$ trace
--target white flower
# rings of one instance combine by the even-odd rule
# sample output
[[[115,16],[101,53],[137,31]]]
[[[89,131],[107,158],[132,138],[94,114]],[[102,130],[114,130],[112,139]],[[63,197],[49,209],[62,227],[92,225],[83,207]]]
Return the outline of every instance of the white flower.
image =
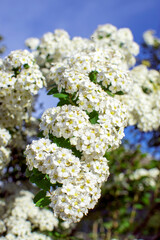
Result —
[[[38,46],[40,42],[41,41],[37,38],[29,38],[25,41],[25,45],[31,49],[31,50],[35,50]]]

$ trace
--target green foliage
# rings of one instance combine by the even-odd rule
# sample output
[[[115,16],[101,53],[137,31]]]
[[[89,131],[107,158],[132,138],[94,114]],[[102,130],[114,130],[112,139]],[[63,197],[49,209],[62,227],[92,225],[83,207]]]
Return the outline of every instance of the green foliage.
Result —
[[[51,201],[49,197],[45,196],[46,197],[43,197],[36,202],[35,202],[37,207],[42,207],[40,208],[47,207],[51,202]]]
[[[34,203],[39,207],[45,207],[49,205],[50,203],[51,202],[49,197],[45,195],[47,194],[47,191],[49,191],[51,187],[52,188],[54,189],[58,186],[61,186],[61,184],[53,184],[51,183],[48,175],[42,173],[35,168],[34,167],[32,171],[28,171],[30,170],[26,169],[26,177],[29,177],[30,182],[36,184],[38,188],[43,189],[39,191],[34,198]]]
[[[55,142],[58,147],[60,147],[64,148],[62,147],[72,150],[72,153],[76,156],[80,158],[81,158],[81,154],[82,155],[80,151],[78,151],[75,147],[71,145],[69,139],[64,139],[63,137],[59,138],[56,137],[51,134],[49,134],[49,138],[54,144]]]
[[[109,96],[114,97],[116,95],[112,93],[109,89],[105,89],[105,91]]]
[[[34,183],[40,188],[46,191],[50,191],[49,190],[52,185],[49,180],[46,176],[47,175],[43,174],[36,169],[33,169],[33,174],[29,177],[31,178],[29,178],[32,183]]]
[[[88,116],[89,116],[89,120],[91,123],[92,124],[96,124],[98,120],[99,116],[98,112],[94,110],[95,111],[93,111],[90,113],[87,112]]]
[[[46,196],[46,191],[42,190],[39,192],[38,192],[34,198],[34,203],[38,202],[38,201]]]
[[[65,99],[66,100],[68,98],[69,94],[63,93],[56,93],[52,95],[55,97],[61,99]]]
[[[148,169],[156,168],[160,169],[160,162],[151,158],[149,158],[147,154],[142,154],[139,148],[133,151],[127,150],[122,146],[114,151],[105,153],[105,157],[109,160],[110,174],[109,178],[102,188],[102,196],[94,210],[90,211],[88,215],[84,220],[85,222],[90,221],[90,226],[97,224],[97,239],[110,239],[115,238],[119,240],[123,239],[130,240],[134,240],[137,235],[143,239],[147,239],[148,236],[151,236],[157,232],[160,227],[160,223],[153,224],[151,220],[157,219],[158,211],[160,204],[160,178],[156,182],[156,186],[147,185],[146,182],[147,177],[141,177],[136,180],[130,178],[134,171],[143,168]],[[100,231],[99,229],[103,227],[105,228]]]
[[[52,90],[51,88],[47,94],[48,95],[52,95],[58,93],[59,93],[59,92],[56,86],[52,88]]]
[[[25,64],[23,65],[25,69],[28,69],[29,67],[29,65],[27,64]]]
[[[97,76],[98,72],[96,71],[92,71],[89,73],[89,77],[92,82],[97,83]]]

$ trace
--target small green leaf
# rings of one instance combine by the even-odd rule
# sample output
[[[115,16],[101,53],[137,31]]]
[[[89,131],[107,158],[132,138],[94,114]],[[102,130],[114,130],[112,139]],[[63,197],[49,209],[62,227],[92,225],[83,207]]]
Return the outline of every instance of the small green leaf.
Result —
[[[57,105],[58,106],[68,105],[71,104],[68,98],[64,99],[60,99],[60,100]]]
[[[41,191],[37,193],[33,200],[35,204],[37,201],[38,203],[38,201],[46,196],[46,191],[42,190]]]
[[[102,224],[104,225],[103,226],[107,229],[111,229],[113,225],[113,222],[106,222]]]
[[[143,209],[143,205],[141,204],[137,204],[139,203],[135,204],[134,205],[135,208],[140,210]]]
[[[25,173],[26,177],[30,177],[32,175],[32,171],[31,171],[27,168]]]
[[[58,93],[59,93],[57,87],[55,87],[51,89],[47,94],[48,95],[52,95]]]
[[[143,92],[147,94],[150,94],[152,92],[149,88],[143,87],[142,88]]]
[[[114,94],[110,91],[109,90],[105,90],[105,92],[109,95],[113,97],[116,95]]]
[[[124,44],[122,41],[119,45],[120,49],[121,48],[125,45]]]
[[[50,198],[46,196],[45,197],[40,199],[40,200],[36,202],[36,206],[40,207],[44,207],[48,206],[51,202]]]
[[[95,70],[96,71],[92,71],[89,73],[89,77],[92,82],[96,83],[97,81],[97,76],[98,72]]]
[[[40,131],[37,136],[39,138],[43,138],[44,136],[43,135],[43,131]]]
[[[56,93],[52,95],[55,97],[60,99],[63,98],[61,99],[66,99],[68,96],[68,94],[60,93]]]
[[[90,120],[91,124],[96,124],[98,120],[99,116],[98,112],[94,110],[95,111],[93,111],[90,113],[88,113],[89,117],[89,122]]]
[[[28,69],[29,67],[29,65],[27,64],[25,64],[23,65],[25,69]]]
[[[30,180],[32,183],[36,183],[42,179],[44,178],[44,174],[36,174],[38,175],[33,174],[30,178]]]
[[[54,59],[52,58],[48,58],[47,61],[48,62],[50,63],[53,62]]]
[[[52,142],[57,144],[58,147],[64,147],[68,149],[71,149],[74,155],[80,158],[81,158],[81,154],[82,155],[80,151],[78,151],[75,147],[71,145],[69,139],[64,139],[63,137],[59,138],[56,137],[51,134],[49,134],[49,138]]]
[[[108,39],[111,35],[112,34],[106,34],[106,36]]]
[[[115,95],[124,95],[123,91],[119,91],[115,93],[117,94]]]

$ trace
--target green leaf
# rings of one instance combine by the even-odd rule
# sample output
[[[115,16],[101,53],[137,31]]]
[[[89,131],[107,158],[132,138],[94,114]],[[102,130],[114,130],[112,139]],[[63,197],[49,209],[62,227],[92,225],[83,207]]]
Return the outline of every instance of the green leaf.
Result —
[[[27,64],[25,64],[23,65],[25,69],[28,69],[29,67],[29,65]]]
[[[51,89],[47,94],[48,95],[52,95],[58,93],[59,93],[57,87],[55,87]]]
[[[119,233],[123,233],[125,231],[130,227],[130,224],[128,220],[129,219],[121,221],[121,224],[118,231]]]
[[[71,104],[68,98],[66,99],[60,99],[60,100],[57,105],[58,106],[68,105]]]
[[[134,208],[139,209],[139,210],[143,209],[143,205],[141,204],[137,204],[139,203],[135,204],[134,203]]]
[[[122,41],[119,45],[120,49],[121,48],[125,45],[124,44]]]
[[[51,186],[53,185],[50,182],[49,176],[47,179],[46,175],[38,171],[38,169],[34,168],[32,172],[32,176],[31,174],[29,180],[33,183],[34,183],[40,188],[46,191],[49,191]]]
[[[34,174],[30,177],[30,181],[33,183],[36,183],[42,179],[44,178],[44,174]]]
[[[104,38],[102,37],[104,36],[99,35],[98,38],[99,40]]]
[[[106,34],[106,36],[108,39],[111,35],[112,34]]]
[[[46,191],[49,191],[51,186],[52,186],[52,185],[48,179],[44,178],[39,181],[37,179],[37,182],[35,182],[38,187]]]
[[[96,71],[92,71],[89,73],[89,77],[92,82],[96,83],[97,81],[97,76],[98,72],[95,70]]]
[[[56,137],[51,134],[49,134],[49,138],[52,142],[57,144],[58,147],[62,147],[63,149],[63,147],[69,149],[71,149],[74,155],[77,157],[81,158],[82,154],[81,152],[77,150],[74,146],[71,145],[69,139],[64,139],[63,137],[59,138]]]
[[[103,226],[107,229],[111,229],[113,225],[113,222],[106,222],[102,224],[104,225]]]
[[[150,204],[150,200],[151,194],[149,193],[145,193],[145,195],[141,198],[143,199],[141,199],[144,204],[149,205]]]
[[[37,135],[38,138],[43,138],[44,136],[43,135],[43,131],[40,131]]]
[[[56,93],[52,95],[55,97],[61,99],[61,98],[64,99],[68,98],[68,94],[60,93]]]
[[[98,120],[99,116],[98,112],[94,110],[95,111],[93,111],[90,113],[88,113],[89,117],[89,122],[90,120],[91,124],[96,124]]]
[[[150,94],[152,92],[149,88],[143,87],[142,88],[143,92],[147,94]]]
[[[31,171],[27,168],[25,173],[26,177],[30,177],[32,175],[32,171]]]
[[[109,90],[105,90],[105,92],[109,95],[113,97],[116,95],[114,94],[110,91]]]
[[[41,191],[37,193],[33,200],[35,204],[37,201],[38,203],[38,201],[46,196],[46,191],[42,190]]]
[[[119,91],[115,93],[117,94],[115,95],[124,95],[123,91]]]
[[[48,62],[50,63],[53,62],[54,58],[48,58],[47,61]]]
[[[40,207],[44,207],[48,206],[51,202],[50,198],[46,196],[45,197],[40,199],[40,200],[36,202],[36,206]]]

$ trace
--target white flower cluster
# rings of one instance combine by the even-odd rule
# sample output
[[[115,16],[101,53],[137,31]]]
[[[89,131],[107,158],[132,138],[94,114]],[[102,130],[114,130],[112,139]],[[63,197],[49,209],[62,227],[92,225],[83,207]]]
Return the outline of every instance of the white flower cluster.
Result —
[[[136,181],[140,180],[139,184],[138,182],[138,187],[140,191],[143,191],[147,185],[148,188],[149,187],[155,187],[157,184],[158,177],[160,177],[160,172],[158,168],[144,169],[146,168],[140,168],[136,170],[129,175],[129,179],[132,181]],[[115,179],[117,181],[123,182],[124,184],[128,184],[124,182],[126,182],[126,178],[124,173],[120,173]]]
[[[72,52],[82,50],[80,49],[88,48],[88,47],[91,43],[92,42],[88,39],[84,39],[80,37],[76,37],[71,40],[70,37],[66,31],[60,29],[56,29],[54,33],[49,32],[44,34],[40,41],[40,40],[36,38],[30,38],[26,40],[25,44],[30,48],[35,50],[33,53],[37,61],[38,65],[42,67],[42,71],[46,71],[51,67],[51,63],[53,62],[57,62],[62,61],[65,57],[70,55]],[[40,43],[38,45],[38,40]]]
[[[157,168],[152,168],[148,170],[144,168],[140,168],[140,169],[135,170],[130,177],[130,179],[135,180],[137,180],[143,177],[146,177],[156,179],[160,173],[159,169]]]
[[[2,201],[0,204],[1,219],[0,224],[0,233],[6,236],[4,237],[0,237],[0,240],[28,240],[33,239],[51,240],[51,238],[40,232],[47,231],[52,231],[58,225],[58,221],[50,210],[37,208],[34,204],[33,201],[34,194],[26,190],[22,190],[15,193],[8,198],[6,203]]]
[[[158,71],[154,70],[148,70],[146,66],[142,65],[139,65],[131,70],[131,75],[133,80],[133,84],[131,90],[127,93],[129,94],[125,94],[122,96],[118,97],[124,104],[128,106],[129,116],[129,125],[136,125],[137,123],[138,128],[143,131],[150,131],[158,129],[160,125],[160,107],[159,105],[160,97],[159,93],[160,89],[160,74]]]
[[[107,180],[109,174],[107,162],[106,158],[102,157],[101,156],[93,159],[91,156],[84,156],[80,159],[74,155],[71,150],[63,148],[58,147],[48,139],[42,139],[35,141],[33,141],[31,145],[28,145],[25,153],[27,156],[27,163],[29,166],[30,170],[34,167],[43,172],[44,173],[48,174],[52,183],[58,182],[62,184],[62,187],[58,187],[55,191],[52,191],[49,195],[51,199],[51,206],[54,210],[55,216],[59,216],[70,223],[80,221],[84,214],[88,214],[88,209],[93,208],[97,202],[100,196],[100,188],[103,181]]]
[[[9,132],[9,131],[4,128],[0,128],[0,146],[6,146],[9,142],[11,138],[11,136]]]
[[[79,158],[78,158],[73,155],[71,150],[59,147],[57,147],[57,145],[53,143],[48,139],[43,138],[39,140],[32,141],[32,144],[27,146],[25,153],[27,156],[27,164],[29,165],[29,169],[32,170],[33,168],[34,167],[45,174],[49,175],[50,179],[53,184],[57,182],[62,183],[68,179],[76,176],[80,171],[80,163]]]
[[[0,171],[9,163],[10,159],[10,150],[7,148],[6,147],[8,144],[11,138],[11,136],[9,132],[9,131],[4,128],[0,128]]]
[[[155,32],[154,30],[148,30],[144,32],[143,37],[144,41],[147,45],[157,47],[159,44],[160,46],[160,39],[154,36]]]
[[[29,38],[25,41],[25,45],[31,49],[31,50],[35,50],[38,46],[40,44],[40,40],[37,38]]]
[[[112,150],[118,147],[124,135],[124,128],[127,122],[127,116],[126,109],[113,95],[122,92],[128,92],[132,82],[128,72],[124,67],[124,56],[116,49],[114,50],[108,47],[97,48],[96,43],[91,40],[85,40],[78,38],[71,40],[66,32],[58,30],[53,34],[49,33],[43,36],[42,40],[35,53],[41,67],[50,69],[49,74],[46,70],[47,80],[56,85],[59,93],[68,97],[68,105],[63,104],[63,106],[46,110],[42,117],[40,127],[43,132],[45,139],[34,141],[27,148],[25,153],[29,169],[36,168],[49,176],[51,183],[57,183],[62,184],[62,186],[49,193],[51,204],[54,210],[54,214],[69,222],[78,222],[88,210],[94,207],[100,196],[102,183],[107,179],[109,174],[107,161],[104,156],[106,151]],[[56,139],[62,139],[68,143],[71,149],[67,149],[56,146]],[[97,119],[93,123],[91,120],[94,113]],[[51,68],[50,60],[55,63]],[[79,41],[80,45],[76,45]]]
[[[123,128],[126,121],[124,118],[125,114],[122,109],[121,115],[118,112],[118,106],[114,109],[114,113],[110,115],[106,113],[100,115],[99,123],[93,125],[89,121],[89,116],[81,108],[70,105],[63,105],[65,106],[55,108],[47,109],[43,115],[40,127],[46,139],[43,138],[37,141],[33,141],[31,145],[28,145],[25,153],[27,157],[27,163],[31,171],[33,167],[44,173],[48,174],[52,183],[58,182],[64,184],[50,194],[51,202],[55,215],[69,222],[76,222],[80,220],[84,214],[87,214],[89,208],[93,208],[97,202],[100,196],[100,188],[103,182],[108,179],[109,172],[106,158],[103,157],[106,151],[118,147],[120,140],[123,136]],[[70,142],[82,155],[80,159],[74,156],[71,150],[60,148],[49,140],[49,133],[58,138],[62,137]],[[114,97],[112,101],[114,102]]]
[[[114,26],[110,24],[106,24],[104,25],[99,25],[91,37],[92,40],[96,42],[99,46],[110,46],[113,48],[117,49],[122,52],[122,53],[125,57],[125,63],[127,67],[127,68],[132,66],[135,64],[136,60],[134,56],[138,55],[139,51],[139,45],[135,42],[133,40],[133,36],[131,31],[127,28],[122,28],[118,29]]]
[[[33,55],[26,50],[22,51],[23,50],[18,50],[10,53],[2,62],[0,66],[0,120],[0,124],[5,127],[12,127],[17,125],[21,125],[21,124],[24,119],[28,119],[31,109],[33,101],[33,95],[37,94],[38,90],[44,86],[44,78],[41,73],[38,66],[35,62]]]
[[[36,38],[30,38],[26,40],[26,45],[30,48],[34,50],[33,53],[36,59],[38,64],[41,68],[44,75],[47,76],[51,67],[53,63],[59,62],[63,62],[66,58],[66,57],[73,56],[79,52],[87,54],[91,52],[93,48],[97,47],[102,49],[104,53],[110,48],[115,49],[116,52],[120,52],[123,57],[123,61],[121,63],[123,66],[123,68],[127,68],[135,64],[135,57],[139,52],[139,46],[133,41],[133,37],[131,31],[126,28],[118,29],[114,26],[110,24],[106,24],[98,27],[98,28],[91,37],[91,39],[82,38],[80,37],[74,37],[72,40],[69,35],[66,31],[58,29],[53,33],[49,32],[42,36],[41,41]],[[46,83],[49,83],[48,78]]]
[[[121,65],[123,59],[122,55],[115,51],[111,49],[99,49],[93,47],[89,53],[84,52],[78,53],[71,57],[66,58],[65,62],[61,63],[55,64],[55,66],[51,68],[50,72],[47,76],[50,82],[55,82],[58,86],[59,92],[63,89],[69,93],[74,93],[78,91],[82,94],[87,95],[88,93],[84,91],[89,88],[89,92],[96,91],[95,95],[99,94],[96,92],[102,93],[101,89],[97,87],[97,92],[96,87],[94,83],[99,84],[105,90],[107,89],[112,92],[115,93],[122,91],[123,92],[128,92],[130,88],[132,82],[129,76],[129,72],[123,69]],[[94,71],[96,75],[96,79],[91,84],[91,78],[93,73]]]
[[[106,151],[116,148],[120,143],[121,138],[125,135],[123,134],[124,126],[126,123],[126,117],[124,109],[118,109],[118,105],[115,104],[115,109],[114,106],[114,100],[112,104],[113,110],[112,108],[105,111],[104,114],[100,114],[99,117],[98,123],[93,125],[89,121],[89,117],[86,112],[82,110],[78,107],[70,105],[65,105],[61,107],[53,108],[49,109],[45,111],[42,117],[42,121],[40,127],[44,132],[44,136],[48,138],[49,134],[50,133],[59,138],[62,137],[66,139],[70,139],[70,143],[78,150],[84,154],[82,155],[103,156]]]

